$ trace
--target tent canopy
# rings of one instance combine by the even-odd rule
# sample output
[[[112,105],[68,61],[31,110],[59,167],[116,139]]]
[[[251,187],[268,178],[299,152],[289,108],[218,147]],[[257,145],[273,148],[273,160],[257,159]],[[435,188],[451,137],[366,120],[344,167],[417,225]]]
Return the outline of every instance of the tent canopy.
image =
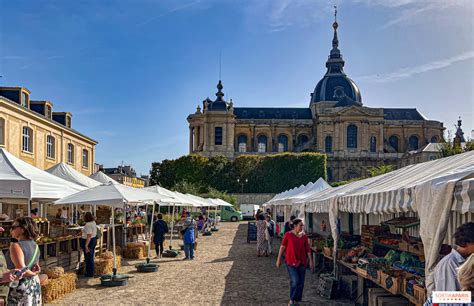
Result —
[[[115,184],[119,184],[119,183],[105,174],[101,171],[97,171],[99,172],[94,173],[88,177],[90,178],[97,181],[102,184],[105,184],[111,182]]]
[[[85,187],[67,181],[48,173],[25,162],[14,156],[4,149],[0,147],[0,198],[35,199],[45,199],[49,200],[58,199],[72,194],[85,189]]]
[[[200,207],[201,205],[195,202],[196,201],[187,196],[181,193],[177,192],[171,191],[163,187],[156,185],[152,186],[150,186],[142,189],[152,192],[160,194],[168,197],[171,199],[167,203],[177,206],[182,206],[184,207],[189,206],[196,207]]]
[[[72,204],[103,205],[121,208],[123,207],[124,203],[131,204],[136,204],[146,202],[166,202],[170,200],[169,197],[145,190],[131,187],[120,184],[116,184],[109,182],[110,183],[101,185],[85,190],[79,192],[56,201],[54,204],[59,205]]]
[[[303,203],[298,203],[300,200],[311,196],[328,188],[333,189],[323,178],[319,178],[316,182],[313,183],[311,182],[304,186],[304,185],[276,195],[273,199],[264,204],[264,206],[271,205],[290,205],[301,204]]]
[[[65,163],[62,162],[46,170],[46,172],[56,176],[73,183],[89,188],[95,187],[101,184],[101,183],[95,180],[84,175]]]

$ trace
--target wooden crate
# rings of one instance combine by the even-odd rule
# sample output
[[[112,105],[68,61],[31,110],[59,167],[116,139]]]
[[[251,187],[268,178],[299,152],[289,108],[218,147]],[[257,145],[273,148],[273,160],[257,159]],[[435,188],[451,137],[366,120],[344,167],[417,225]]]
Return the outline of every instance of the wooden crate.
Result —
[[[396,277],[388,274],[382,271],[380,271],[380,283],[382,287],[393,294],[397,294],[402,292],[403,278],[401,277]]]
[[[364,268],[357,267],[356,270],[359,275],[363,277],[367,277],[368,273],[367,275],[367,270],[363,269]]]
[[[413,286],[414,290],[414,298],[421,304],[425,302],[427,297],[427,293],[426,289],[418,285],[415,285]]]
[[[333,248],[328,247],[324,247],[323,250],[323,254],[329,257],[332,257],[333,255]]]

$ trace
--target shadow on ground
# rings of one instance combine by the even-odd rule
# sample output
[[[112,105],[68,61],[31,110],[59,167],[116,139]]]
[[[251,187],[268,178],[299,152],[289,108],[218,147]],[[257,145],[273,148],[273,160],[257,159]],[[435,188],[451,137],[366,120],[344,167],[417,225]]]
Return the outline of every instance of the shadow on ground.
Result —
[[[245,304],[272,305],[286,305],[289,300],[289,279],[285,265],[279,268],[275,266],[277,252],[280,246],[281,240],[274,240],[273,253],[270,257],[256,257],[256,243],[247,243],[247,223],[241,223],[238,228],[231,248],[228,257],[216,260],[220,262],[229,260],[234,262],[231,269],[226,277],[224,294],[222,300],[222,305],[241,305]],[[316,289],[318,277],[308,271],[306,278],[302,305],[317,305],[342,306],[353,305],[353,303],[348,301],[335,301],[329,300],[319,297],[316,293]]]

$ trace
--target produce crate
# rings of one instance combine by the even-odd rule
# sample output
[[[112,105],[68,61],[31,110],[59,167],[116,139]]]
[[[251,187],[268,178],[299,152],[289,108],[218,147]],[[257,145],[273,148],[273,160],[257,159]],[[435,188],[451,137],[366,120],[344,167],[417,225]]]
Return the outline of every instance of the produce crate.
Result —
[[[363,277],[367,277],[368,273],[366,269],[360,268],[362,267],[357,266],[356,270],[359,275]]]
[[[402,292],[403,277],[396,277],[386,273],[384,271],[380,271],[380,283],[382,287],[393,294],[397,294],[401,292]]]
[[[368,264],[367,267],[367,275],[371,277],[374,282],[380,283],[380,264]]]
[[[323,249],[323,253],[325,256],[332,257],[333,255],[333,248],[328,247],[324,247]]]
[[[416,284],[413,286],[414,292],[414,297],[418,302],[423,303],[425,302],[427,297],[427,293],[426,289]]]
[[[338,249],[337,252],[337,259],[341,259],[347,255],[349,253],[350,249]]]

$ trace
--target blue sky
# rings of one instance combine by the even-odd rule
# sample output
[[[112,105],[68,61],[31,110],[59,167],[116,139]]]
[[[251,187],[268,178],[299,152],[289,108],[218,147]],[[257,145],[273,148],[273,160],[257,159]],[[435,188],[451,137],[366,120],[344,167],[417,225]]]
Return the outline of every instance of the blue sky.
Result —
[[[75,129],[99,141],[95,160],[110,168],[121,163],[132,164],[139,173],[147,174],[152,161],[178,157],[188,153],[188,126],[185,118],[208,96],[214,98],[219,74],[219,53],[222,58],[222,77],[226,98],[232,98],[235,106],[275,106],[306,107],[316,84],[325,72],[325,62],[331,48],[333,13],[333,5],[338,5],[339,45],[346,63],[345,70],[361,89],[364,105],[372,107],[415,107],[430,119],[441,120],[450,131],[460,114],[463,119],[465,135],[469,137],[474,126],[474,0],[349,0],[345,1],[293,0],[194,0],[40,1],[16,1],[0,0],[2,11],[0,21],[0,85],[28,87],[32,93],[32,99],[53,101],[55,111],[72,111]]]

